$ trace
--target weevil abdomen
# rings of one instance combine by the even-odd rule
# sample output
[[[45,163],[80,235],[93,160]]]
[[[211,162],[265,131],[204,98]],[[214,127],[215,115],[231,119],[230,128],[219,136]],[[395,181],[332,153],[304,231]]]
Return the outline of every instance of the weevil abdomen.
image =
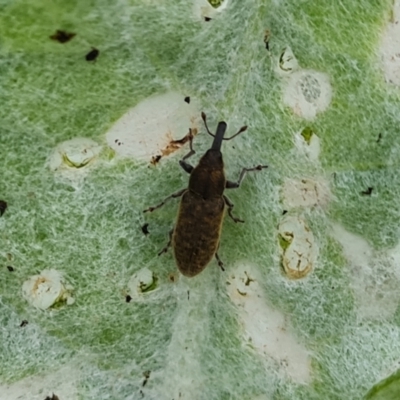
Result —
[[[182,274],[188,277],[192,277],[198,274],[207,266],[214,256],[218,249],[225,207],[225,203],[223,197],[219,196],[209,199],[205,199],[199,195],[192,191],[188,190],[183,195],[181,200],[177,219],[172,238],[172,243],[174,254],[178,268]]]

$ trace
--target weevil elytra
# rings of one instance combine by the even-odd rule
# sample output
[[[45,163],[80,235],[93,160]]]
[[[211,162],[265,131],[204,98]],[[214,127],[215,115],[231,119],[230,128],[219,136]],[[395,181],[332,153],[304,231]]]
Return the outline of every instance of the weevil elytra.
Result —
[[[223,140],[230,140],[246,130],[248,126],[243,126],[237,133],[228,138],[223,138],[228,124],[222,121],[218,123],[217,131],[215,135],[210,132],[206,120],[206,115],[202,112],[202,117],[207,131],[214,139],[211,147],[201,158],[196,168],[185,161],[195,153],[192,146],[193,136],[190,129],[190,152],[180,160],[180,166],[190,175],[188,188],[183,189],[169,196],[158,205],[148,208],[143,212],[151,212],[163,206],[168,199],[182,197],[175,226],[170,232],[170,238],[168,244],[160,251],[159,255],[167,251],[171,243],[178,268],[182,274],[188,277],[193,277],[201,272],[215,256],[222,270],[223,264],[217,253],[219,245],[222,225],[226,207],[229,215],[235,222],[245,222],[233,216],[232,211],[234,205],[224,194],[225,189],[238,188],[247,172],[261,170],[269,166],[259,165],[253,168],[243,168],[236,183],[225,179],[225,175],[221,147]]]

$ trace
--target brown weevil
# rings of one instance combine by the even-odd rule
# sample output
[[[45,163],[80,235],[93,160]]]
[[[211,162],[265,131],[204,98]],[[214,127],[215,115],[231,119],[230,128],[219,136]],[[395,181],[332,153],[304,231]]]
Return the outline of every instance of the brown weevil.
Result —
[[[201,272],[215,256],[221,269],[223,270],[223,264],[217,253],[219,245],[224,214],[227,206],[229,216],[236,222],[245,222],[232,215],[233,204],[224,194],[225,189],[238,188],[247,172],[261,170],[268,167],[263,165],[259,165],[253,168],[243,168],[237,182],[228,181],[225,177],[221,146],[223,140],[230,140],[246,130],[248,126],[243,126],[237,133],[228,138],[223,138],[228,125],[222,121],[218,123],[216,135],[210,133],[206,120],[206,115],[201,113],[207,131],[214,139],[211,147],[201,158],[196,168],[185,161],[195,153],[192,146],[193,136],[190,129],[190,152],[180,160],[180,166],[190,175],[188,188],[183,189],[169,196],[157,206],[148,208],[143,212],[151,212],[163,206],[168,199],[182,197],[175,226],[170,232],[170,239],[167,245],[160,251],[159,255],[167,251],[171,243],[178,268],[182,274],[188,277],[193,277]]]

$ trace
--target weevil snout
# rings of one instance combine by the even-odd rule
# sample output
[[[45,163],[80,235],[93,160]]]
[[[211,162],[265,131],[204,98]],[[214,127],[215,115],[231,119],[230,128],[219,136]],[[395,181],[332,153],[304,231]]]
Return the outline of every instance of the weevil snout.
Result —
[[[220,121],[222,122],[219,122],[217,127],[217,131],[214,137],[213,143],[212,144],[211,149],[216,150],[220,150],[221,148],[223,138],[224,140],[224,135],[226,131],[227,127],[227,125],[224,121]]]
[[[204,122],[208,134],[214,137],[214,140],[212,144],[211,149],[215,150],[219,150],[221,149],[222,141],[225,140],[230,140],[232,139],[241,133],[247,130],[247,126],[245,126],[241,127],[239,131],[235,134],[228,138],[224,138],[224,134],[225,134],[227,128],[227,124],[223,121],[218,122],[217,130],[216,134],[211,133],[208,127],[206,120],[206,116],[204,112],[203,111],[201,115]]]

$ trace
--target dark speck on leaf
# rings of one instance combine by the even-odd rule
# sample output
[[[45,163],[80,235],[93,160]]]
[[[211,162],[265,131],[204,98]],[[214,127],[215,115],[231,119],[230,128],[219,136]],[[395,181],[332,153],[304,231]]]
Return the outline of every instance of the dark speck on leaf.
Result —
[[[126,295],[125,299],[128,304],[132,299],[133,298],[129,295]]]
[[[285,215],[288,211],[287,210],[283,210],[282,215]]]
[[[15,269],[11,266],[7,266],[8,271],[13,272],[14,270]]]
[[[368,189],[364,191],[361,192],[362,195],[369,196],[372,194],[373,187],[368,187]]]
[[[162,157],[161,155],[156,155],[158,156],[153,156],[151,162],[151,164],[155,165],[159,162]]]
[[[150,375],[151,371],[145,371],[143,374],[145,378],[142,384],[143,388],[145,386],[147,382],[150,377]]]
[[[204,20],[207,22],[211,21],[213,19],[209,17],[204,17]]]
[[[149,234],[148,228],[149,224],[147,223],[145,223],[141,228],[143,233],[146,235]]]
[[[25,327],[28,323],[28,321],[27,320],[23,320],[20,325],[20,327]]]
[[[60,400],[58,396],[53,393],[51,397],[49,396],[46,397],[45,400]]]
[[[265,30],[264,37],[264,41],[266,50],[268,51],[270,50],[269,43],[270,38],[271,34],[269,29]]]
[[[61,43],[65,43],[71,40],[76,34],[71,32],[67,32],[62,30],[56,30],[56,33],[50,36],[50,39],[57,41]]]
[[[190,97],[188,96],[186,97],[185,97],[184,101],[189,104],[190,104]]]
[[[7,202],[3,200],[0,200],[0,216],[2,216],[6,210],[8,205],[7,206]]]
[[[93,49],[88,53],[86,54],[85,59],[88,61],[92,61],[96,60],[99,55],[99,50],[95,48],[91,48]]]

